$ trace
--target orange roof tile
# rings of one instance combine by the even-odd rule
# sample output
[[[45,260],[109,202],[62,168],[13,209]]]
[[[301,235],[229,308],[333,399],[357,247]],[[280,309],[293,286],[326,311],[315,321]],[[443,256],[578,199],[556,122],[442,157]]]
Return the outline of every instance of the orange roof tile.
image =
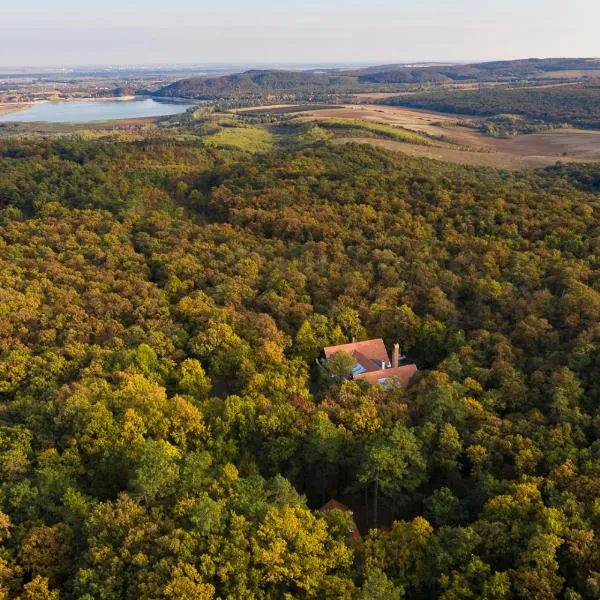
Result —
[[[346,506],[340,502],[334,499],[330,499],[330,500],[318,510],[321,512],[325,512],[329,510],[333,510],[335,509],[339,510],[343,512],[352,512],[351,509]]]
[[[390,360],[383,341],[380,337],[379,339],[374,339],[328,347],[324,348],[325,358],[327,359],[333,354],[340,351],[344,351],[350,354],[358,352],[369,359],[381,363],[383,360],[386,364],[390,364]]]
[[[394,378],[398,379],[403,386],[407,386],[412,378],[417,372],[417,367],[413,364],[409,364],[398,367],[359,374],[354,376],[354,379],[367,381],[371,386],[380,382],[380,380],[385,379]]]

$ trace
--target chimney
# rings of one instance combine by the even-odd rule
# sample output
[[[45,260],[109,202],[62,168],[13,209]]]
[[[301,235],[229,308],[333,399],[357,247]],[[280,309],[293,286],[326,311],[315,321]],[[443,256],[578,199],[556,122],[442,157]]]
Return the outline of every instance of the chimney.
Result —
[[[385,361],[381,361],[381,370],[385,370],[386,369],[386,365]]]
[[[393,346],[392,367],[392,368],[396,368],[399,366],[400,348],[399,344],[397,343]]]

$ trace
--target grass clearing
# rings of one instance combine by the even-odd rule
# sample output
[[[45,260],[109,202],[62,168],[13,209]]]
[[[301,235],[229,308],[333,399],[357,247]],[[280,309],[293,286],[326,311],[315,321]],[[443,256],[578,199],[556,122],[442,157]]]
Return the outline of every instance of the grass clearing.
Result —
[[[424,136],[412,131],[406,129],[362,119],[344,118],[330,118],[326,120],[317,120],[318,125],[325,128],[343,128],[356,129],[399,141],[419,144],[430,145],[431,141]]]
[[[271,150],[273,146],[273,137],[271,133],[263,128],[257,127],[227,127],[203,139],[207,146],[217,147],[234,148],[251,153],[265,153]]]

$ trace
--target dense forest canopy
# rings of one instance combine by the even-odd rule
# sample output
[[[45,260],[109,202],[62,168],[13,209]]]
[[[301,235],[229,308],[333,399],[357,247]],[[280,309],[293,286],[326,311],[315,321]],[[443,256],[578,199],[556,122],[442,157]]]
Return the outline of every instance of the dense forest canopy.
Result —
[[[511,172],[453,166],[355,145],[336,147],[324,143],[257,156],[206,148],[201,141],[172,138],[131,142],[60,140],[11,141],[0,144],[0,597],[59,599],[376,598],[508,599],[597,598],[600,593],[600,411],[600,169],[596,166],[559,166],[540,171]],[[399,341],[404,352],[424,368],[406,390],[332,379],[314,363],[323,346],[347,341],[353,336]],[[348,541],[349,515],[315,510],[332,497],[353,507],[363,540]]]

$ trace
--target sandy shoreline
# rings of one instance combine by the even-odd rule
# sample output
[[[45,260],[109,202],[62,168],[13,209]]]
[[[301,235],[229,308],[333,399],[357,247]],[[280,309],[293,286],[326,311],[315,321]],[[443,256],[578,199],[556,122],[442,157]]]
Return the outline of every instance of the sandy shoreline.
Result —
[[[30,107],[33,103],[0,103],[0,115],[4,115],[23,111]]]

